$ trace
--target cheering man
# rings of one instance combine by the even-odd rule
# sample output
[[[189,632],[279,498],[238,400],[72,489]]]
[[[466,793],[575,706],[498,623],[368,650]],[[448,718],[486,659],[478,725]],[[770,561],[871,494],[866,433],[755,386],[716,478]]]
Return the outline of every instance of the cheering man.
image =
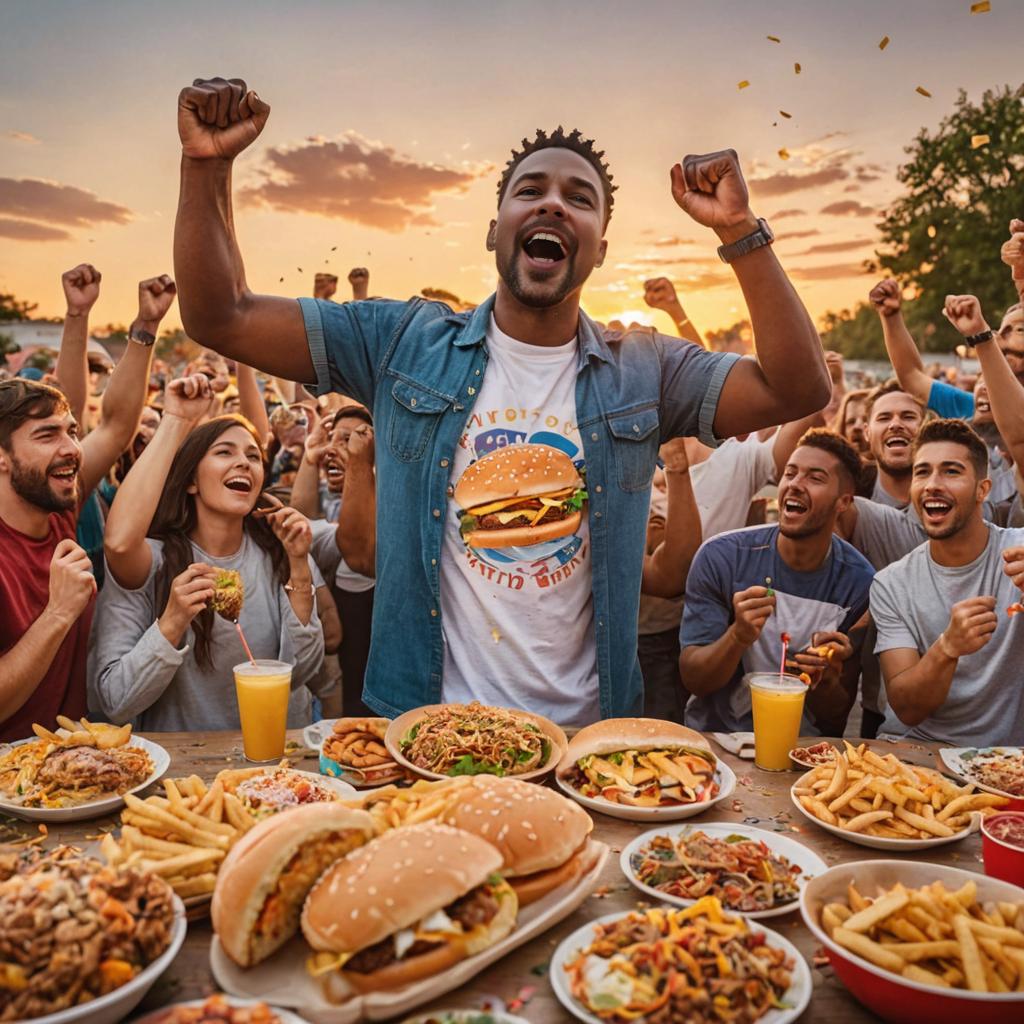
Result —
[[[716,353],[648,331],[604,332],[578,308],[583,284],[605,257],[614,188],[602,153],[576,131],[541,132],[512,155],[499,182],[497,215],[487,230],[486,247],[497,256],[498,291],[469,314],[423,300],[337,303],[256,296],[248,288],[232,225],[231,163],[264,129],[270,108],[240,80],[195,81],[179,98],[178,127],[184,153],[175,246],[184,324],[190,335],[226,355],[273,373],[353,396],[372,410],[377,431],[377,593],[364,700],[389,717],[424,703],[471,698],[534,709],[569,725],[640,710],[643,689],[636,653],[636,625],[650,487],[660,443],[678,435],[699,435],[708,443],[815,412],[830,399],[829,381],[815,328],[772,251],[770,228],[752,214],[736,154],[730,150],[685,160],[671,169],[671,195],[695,221],[715,231],[745,293],[757,340],[757,360]],[[467,509],[451,497],[479,490]],[[487,477],[484,490],[459,485]]]

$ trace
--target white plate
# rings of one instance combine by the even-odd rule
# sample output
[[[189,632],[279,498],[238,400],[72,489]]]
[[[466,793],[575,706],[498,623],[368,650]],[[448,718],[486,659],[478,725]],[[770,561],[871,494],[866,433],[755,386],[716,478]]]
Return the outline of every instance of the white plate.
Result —
[[[347,782],[328,776],[313,772],[303,771],[296,769],[287,769],[309,779],[312,783],[322,785],[334,791],[344,800],[350,800],[359,796],[357,790]]]
[[[565,1008],[576,1018],[589,1024],[608,1024],[576,1001],[571,992],[565,967],[579,952],[592,942],[595,925],[609,923],[627,915],[620,913],[612,913],[598,918],[576,930],[559,945],[550,962],[549,977],[556,996]],[[775,932],[750,920],[751,931],[765,933],[767,945],[782,949],[794,961],[791,986],[782,998],[791,1006],[784,1010],[773,1009],[758,1019],[757,1024],[787,1024],[797,1019],[810,1002],[813,984],[810,971],[804,958],[790,942]],[[636,1019],[635,1024],[644,1024],[644,1017]],[[733,915],[749,918],[748,915]]]
[[[124,805],[123,795],[105,798],[71,807],[57,808],[33,808],[11,803],[0,798],[0,813],[29,821],[60,823],[87,820],[114,813]],[[127,792],[137,793],[162,777],[170,765],[170,755],[163,747],[138,735],[132,735],[128,745],[143,748],[149,753],[154,765],[153,770],[145,780]],[[36,740],[34,738],[15,742],[10,746],[19,746]]]
[[[324,740],[332,733],[334,724],[339,719],[323,719],[304,727],[302,734],[305,746],[314,750],[320,754]]]
[[[809,879],[827,871],[827,865],[818,855],[796,840],[784,835],[735,823],[722,822],[718,823],[699,823],[661,827],[643,833],[630,842],[621,852],[620,867],[627,878],[635,887],[658,900],[678,906],[691,906],[696,900],[671,895],[640,881],[636,876],[631,864],[632,856],[656,836],[667,836],[675,840],[678,836],[701,830],[711,837],[724,839],[732,835],[741,835],[747,839],[764,842],[774,854],[785,857],[789,862],[801,868],[801,874],[796,877],[798,892],[792,901],[766,910],[756,911],[727,911],[731,913],[740,913],[751,920],[784,915],[799,908],[799,892]]]
[[[718,758],[716,765],[714,778],[718,782],[720,791],[718,796],[711,800],[695,804],[660,807],[638,807],[617,803],[604,799],[584,796],[556,774],[556,783],[562,791],[588,809],[616,818],[634,821],[678,821],[699,815],[733,794],[736,784],[736,775],[727,763]]]
[[[1022,747],[1002,746],[976,748],[972,747],[944,748],[939,749],[939,756],[948,770],[964,781],[987,793],[1004,796],[1011,800],[1024,800],[1024,794],[1016,796],[981,782],[973,776],[971,765],[972,759],[965,758],[966,754],[980,754],[979,760],[984,760],[985,755],[990,754],[1012,756],[1019,755]]]
[[[857,832],[853,832],[825,823],[806,810],[800,802],[794,790],[800,783],[799,778],[790,789],[791,801],[802,815],[819,827],[849,842],[869,848],[881,850],[907,852],[925,850],[959,841],[979,830],[982,816],[977,812],[972,812],[970,824],[964,829],[949,837],[935,837],[927,839],[899,839],[873,836]]]
[[[160,976],[173,962],[185,939],[187,928],[184,906],[176,895],[172,897],[174,916],[169,945],[163,954],[126,984],[103,996],[55,1013],[31,1019],[31,1024],[115,1024],[125,1019],[145,996]]]
[[[243,997],[261,999],[267,1003],[292,1007],[304,1017],[319,1024],[355,1024],[367,1020],[387,1020],[407,1014],[464,984],[482,970],[568,916],[584,903],[597,884],[609,852],[607,844],[588,840],[590,867],[583,876],[556,889],[520,912],[515,930],[496,944],[441,973],[396,990],[372,992],[335,1005],[327,1001],[321,984],[307,973],[305,965],[310,950],[300,934],[267,960],[250,970],[242,969],[227,957],[215,935],[211,941],[210,964],[215,981],[226,992]]]
[[[181,1008],[199,1008],[205,1005],[206,1000],[193,1000],[168,1005],[134,1020],[131,1024],[157,1024],[165,1014],[174,1009]],[[308,1024],[304,1019],[290,1011],[276,1007],[270,1006],[270,1010],[277,1015],[282,1024]],[[260,1004],[259,1000],[237,999],[232,997],[224,996],[224,1001],[233,1008],[241,1008],[252,1007]]]
[[[404,1019],[403,1024],[429,1024],[438,1020],[444,1024],[474,1024],[478,1021],[487,1021],[487,1024],[530,1024],[525,1018],[497,1010],[476,1010],[463,1008],[459,1009],[440,1010]]]

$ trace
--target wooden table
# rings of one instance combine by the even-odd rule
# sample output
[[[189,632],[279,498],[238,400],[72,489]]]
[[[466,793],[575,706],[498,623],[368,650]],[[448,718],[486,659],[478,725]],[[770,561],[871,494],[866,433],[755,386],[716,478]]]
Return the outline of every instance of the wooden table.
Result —
[[[596,815],[594,837],[607,843],[612,851],[595,892],[571,917],[476,976],[469,984],[423,1010],[451,1007],[478,1008],[491,996],[507,1003],[525,996],[527,1004],[520,1012],[534,1024],[554,1024],[568,1019],[546,979],[547,964],[558,942],[589,920],[608,913],[633,910],[644,896],[623,877],[617,860],[622,847],[649,826]],[[769,773],[716,747],[716,751],[735,771],[739,780],[735,795],[690,822],[717,821],[744,823],[771,831],[783,831],[817,852],[829,865],[892,855],[847,843],[810,823],[792,806],[788,791],[798,773]],[[212,929],[208,920],[191,923],[182,951],[140,1008],[150,1010],[171,1002],[205,996],[216,989],[207,961]],[[165,747],[171,755],[170,776],[197,774],[208,781],[223,768],[244,765],[239,732],[149,734],[149,738]],[[877,1019],[852,998],[838,980],[813,969],[814,996],[801,1021],[843,1024]],[[981,843],[977,835],[920,855],[908,854],[904,856],[981,872]],[[809,961],[817,945],[797,911],[763,923],[786,936]],[[46,845],[67,842],[83,845],[102,828],[111,826],[115,818],[52,827]],[[911,763],[935,767],[937,745],[872,742]],[[312,758],[294,763],[300,769],[317,771],[317,762]],[[35,832],[34,825],[22,825],[26,835]],[[299,732],[289,735],[301,743]]]

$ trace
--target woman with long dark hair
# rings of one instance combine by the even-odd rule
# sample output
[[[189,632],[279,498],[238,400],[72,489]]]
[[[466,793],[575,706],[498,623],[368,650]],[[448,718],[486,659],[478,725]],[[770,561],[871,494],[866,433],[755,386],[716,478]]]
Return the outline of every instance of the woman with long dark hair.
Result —
[[[323,632],[315,609],[309,521],[262,492],[265,479],[265,452],[250,423],[237,416],[221,416],[197,426],[209,407],[212,393],[207,379],[197,374],[168,384],[163,417],[155,435],[121,484],[107,521],[104,547],[110,579],[95,618],[88,678],[90,706],[114,722],[135,721],[139,728],[153,730],[232,729],[240,727],[231,667],[248,659],[235,626],[208,608],[218,570],[239,571],[245,592],[240,622],[255,658],[279,659],[294,665],[288,726],[309,723],[311,698],[305,684],[314,682],[324,654]]]

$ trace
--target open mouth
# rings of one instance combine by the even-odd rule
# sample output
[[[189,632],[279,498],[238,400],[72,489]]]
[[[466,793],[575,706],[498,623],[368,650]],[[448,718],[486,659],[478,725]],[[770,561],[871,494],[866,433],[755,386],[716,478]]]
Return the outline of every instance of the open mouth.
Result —
[[[910,440],[902,436],[894,436],[885,441],[884,446],[887,451],[898,452],[903,452],[908,451],[910,447]]]
[[[329,462],[325,464],[325,472],[328,482],[337,482],[343,479],[344,475],[344,467],[336,463]]]
[[[68,484],[74,482],[78,475],[79,468],[77,464],[63,467],[52,471],[49,475],[63,483]]]
[[[983,399],[977,399],[975,405],[976,412],[986,414],[990,412],[991,408],[989,402]]]
[[[953,503],[945,499],[937,498],[927,498],[922,503],[922,508],[926,522],[938,523],[947,516],[953,507]]]
[[[542,231],[537,231],[528,236],[523,245],[523,250],[532,261],[542,265],[551,265],[563,261],[567,254],[565,244],[554,234]]]
[[[798,498],[788,497],[782,502],[782,508],[785,513],[789,515],[801,515],[807,512],[809,507],[807,503]]]
[[[224,484],[227,488],[240,493],[249,494],[252,489],[252,482],[248,477],[237,476],[228,479]]]

